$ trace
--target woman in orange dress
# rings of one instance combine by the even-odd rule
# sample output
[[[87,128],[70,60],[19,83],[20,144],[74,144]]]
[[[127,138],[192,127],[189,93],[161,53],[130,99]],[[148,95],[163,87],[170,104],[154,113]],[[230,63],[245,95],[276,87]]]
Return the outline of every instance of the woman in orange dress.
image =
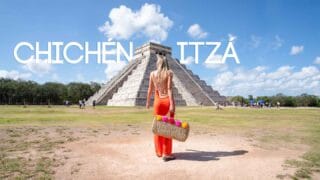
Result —
[[[175,109],[175,105],[172,90],[172,84],[173,72],[169,68],[167,59],[163,56],[157,55],[157,70],[151,72],[150,75],[148,92],[147,97],[146,107],[149,108],[150,97],[151,97],[153,90],[155,91],[154,96],[154,102],[153,106],[154,110],[154,115],[159,115],[164,116],[170,114],[170,118],[174,116]],[[154,135],[154,139],[156,155],[159,157],[163,157],[163,161],[168,161],[176,158],[172,155],[172,138],[167,138],[162,136]]]

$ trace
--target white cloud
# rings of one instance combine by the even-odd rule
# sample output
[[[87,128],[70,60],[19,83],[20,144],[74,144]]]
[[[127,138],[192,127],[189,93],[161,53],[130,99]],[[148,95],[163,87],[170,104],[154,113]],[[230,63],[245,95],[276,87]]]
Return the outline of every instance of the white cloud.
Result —
[[[275,70],[270,72],[267,71],[268,67],[258,66],[249,70],[240,69],[233,71],[225,71],[218,74],[213,80],[212,86],[221,93],[225,95],[241,95],[246,96],[250,94],[255,95],[273,95],[277,93],[283,93],[289,95],[297,95],[303,93],[308,93],[318,95],[320,95],[320,71],[317,67],[313,66],[302,67],[300,70],[295,71],[294,72],[295,68],[291,66],[282,66]]]
[[[267,69],[267,67],[265,66],[258,66],[254,68],[255,71],[260,72],[261,72]]]
[[[226,71],[228,68],[228,66],[225,62],[224,64],[220,63],[205,63],[204,61],[203,65],[207,68],[211,69],[215,69],[219,71]],[[208,61],[213,62],[221,62],[223,56],[219,54],[212,56],[209,57]]]
[[[24,66],[23,64],[23,68],[26,70],[30,71],[35,74],[39,76],[43,76],[41,75],[45,74],[49,73],[52,69],[52,64],[48,63],[47,60],[39,60],[39,62],[35,62],[37,61],[35,59],[28,61]]]
[[[292,46],[291,49],[290,55],[296,55],[303,52],[304,48],[304,46]]]
[[[277,49],[281,47],[282,47],[282,46],[284,42],[284,40],[282,39],[277,35],[276,34],[274,42],[272,43],[273,49]]]
[[[110,22],[109,20],[104,23],[104,25],[98,28],[100,32],[102,32],[107,36],[109,40],[116,39],[128,39],[135,35],[139,36],[142,35],[154,41],[163,41],[167,39],[168,34],[168,30],[172,27],[173,23],[168,17],[161,13],[160,6],[155,4],[151,4],[145,3],[139,10],[135,11],[129,8],[122,4],[119,8],[114,8],[110,11],[109,16]]]
[[[320,56],[319,56],[315,58],[314,63],[315,64],[316,64],[320,65]]]
[[[203,30],[200,26],[199,24],[194,24],[189,27],[187,33],[188,31],[189,36],[195,39],[199,39],[206,38],[208,34],[208,33]]]
[[[310,66],[306,67],[303,67],[301,70],[301,71],[293,73],[291,77],[291,78],[296,79],[303,79],[314,76],[318,74],[319,74],[319,69],[314,66]]]
[[[189,56],[185,58],[184,61],[180,61],[181,64],[184,64],[189,65],[194,62],[195,62],[195,60],[193,56]]]
[[[0,78],[7,78],[16,80],[21,79],[27,79],[31,77],[33,75],[30,73],[21,73],[15,70],[8,71],[6,70],[0,70]]]
[[[282,66],[280,67],[276,70],[276,71],[268,73],[266,76],[268,79],[278,79],[280,77],[289,77],[291,75],[291,71],[295,68],[292,66]]]
[[[127,63],[124,61],[119,61],[118,63],[115,61],[109,61],[106,68],[104,72],[105,72],[106,76],[106,79],[109,80],[114,76],[122,69],[126,66]]]
[[[232,34],[228,34],[228,37],[230,42],[234,42],[237,38],[238,37]]]

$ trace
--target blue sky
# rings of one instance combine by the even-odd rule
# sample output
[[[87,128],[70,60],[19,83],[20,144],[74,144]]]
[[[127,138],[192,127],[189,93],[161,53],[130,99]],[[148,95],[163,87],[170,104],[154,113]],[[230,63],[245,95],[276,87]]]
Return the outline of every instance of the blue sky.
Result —
[[[27,41],[33,43],[38,40],[43,46],[49,41],[62,41],[66,43],[72,41],[82,42],[87,41],[93,45],[99,41],[106,41],[110,38],[114,41],[119,41],[126,47],[130,40],[137,47],[150,40],[156,40],[162,44],[173,47],[173,57],[180,58],[180,48],[175,44],[179,41],[222,41],[222,46],[217,53],[217,59],[221,57],[231,36],[241,64],[237,64],[231,59],[227,59],[225,65],[208,66],[203,63],[209,54],[211,47],[200,47],[199,65],[192,63],[194,55],[193,48],[188,47],[185,55],[191,61],[187,66],[214,88],[224,95],[272,95],[280,92],[290,95],[297,95],[305,92],[312,94],[320,95],[320,1],[277,0],[259,1],[248,0],[242,1],[163,1],[91,1],[87,0],[67,1],[58,0],[52,1],[28,0],[5,0],[0,2],[0,77],[20,78],[40,82],[55,81],[67,83],[73,81],[92,81],[105,82],[125,64],[106,64],[89,63],[54,65],[43,64],[37,65],[31,64],[23,65],[14,60],[13,51],[16,44],[22,41]],[[127,18],[138,17],[144,22],[137,26],[140,22],[134,18],[126,24]],[[69,55],[75,57],[80,53],[74,49]],[[142,9],[152,12],[149,20],[144,19],[149,15]],[[113,10],[116,18],[110,18]],[[155,30],[147,27],[155,27],[160,28]],[[109,22],[106,28],[105,22]]]

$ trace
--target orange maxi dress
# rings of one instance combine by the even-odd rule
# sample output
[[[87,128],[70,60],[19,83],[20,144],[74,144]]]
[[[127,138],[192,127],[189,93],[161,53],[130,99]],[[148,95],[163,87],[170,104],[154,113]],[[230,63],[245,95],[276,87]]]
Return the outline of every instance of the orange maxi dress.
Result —
[[[158,157],[161,157],[162,155],[169,156],[172,154],[172,139],[157,135],[154,135],[154,140],[156,153]],[[156,87],[154,99],[154,106],[153,104],[154,110],[154,114],[164,116],[168,114],[170,106],[170,103],[169,96],[163,98],[159,96],[159,92]],[[170,113],[170,117],[172,117],[175,115],[172,113]]]

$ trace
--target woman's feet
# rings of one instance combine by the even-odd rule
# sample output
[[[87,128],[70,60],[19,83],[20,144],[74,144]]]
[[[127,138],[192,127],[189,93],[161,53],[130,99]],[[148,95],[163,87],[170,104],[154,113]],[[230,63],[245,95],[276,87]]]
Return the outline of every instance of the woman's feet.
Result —
[[[176,159],[176,157],[172,155],[164,155],[163,157],[163,161],[168,162],[166,161],[170,161]],[[158,153],[156,153],[157,157],[161,158],[162,156],[162,154]]]
[[[168,155],[170,156],[165,156],[163,157],[163,161],[168,162],[166,161],[170,161],[176,159],[176,157],[172,155]]]

